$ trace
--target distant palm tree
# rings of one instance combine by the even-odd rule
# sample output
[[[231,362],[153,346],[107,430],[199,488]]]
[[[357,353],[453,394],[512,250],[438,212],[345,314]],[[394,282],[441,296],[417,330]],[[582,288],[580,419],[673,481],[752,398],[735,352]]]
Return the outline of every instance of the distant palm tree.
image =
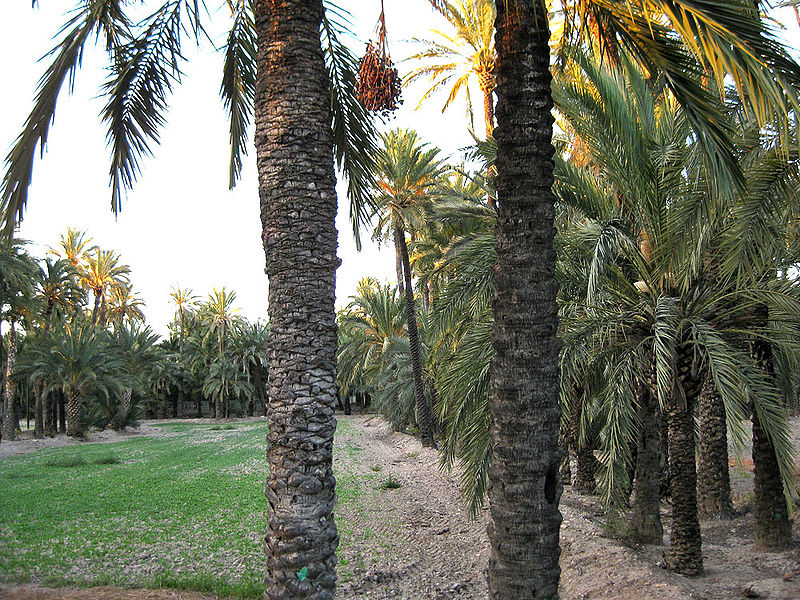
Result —
[[[129,284],[121,281],[120,285],[111,287],[111,293],[107,311],[107,318],[112,322],[118,325],[122,325],[127,321],[129,325],[136,321],[142,322],[146,319],[142,310],[145,305],[143,300],[133,291],[133,287]]]
[[[126,325],[120,321],[110,336],[108,348],[109,352],[113,354],[118,362],[118,369],[117,373],[122,393],[115,412],[111,417],[111,423],[114,429],[122,429],[134,421],[136,415],[132,413],[132,395],[135,390],[144,390],[149,383],[147,379],[158,358],[155,349],[155,345],[158,341],[159,337],[150,327],[137,324]]]
[[[67,259],[54,260],[48,256],[44,261],[44,265],[39,271],[36,283],[36,295],[43,305],[42,316],[45,334],[49,329],[53,319],[63,320],[85,302],[85,295],[78,282],[77,271]]]
[[[339,314],[339,349],[337,354],[338,376],[340,391],[343,396],[371,391],[368,384],[376,373],[386,368],[384,354],[391,344],[393,339],[406,336],[406,320],[403,297],[398,294],[397,287],[379,284],[375,279],[366,278],[359,281],[356,292],[351,298],[347,308]]]
[[[126,265],[120,263],[120,255],[113,251],[95,248],[93,252],[87,256],[86,264],[79,270],[81,284],[84,288],[92,291],[94,303],[91,315],[91,323],[105,327],[107,312],[108,297],[112,290],[129,284],[128,276],[131,269]]]
[[[470,84],[476,80],[483,97],[485,136],[490,137],[494,129],[494,101],[495,77],[494,23],[495,17],[494,0],[462,0],[446,1],[432,0],[431,5],[448,21],[452,31],[433,30],[434,39],[415,39],[419,44],[424,45],[425,49],[410,56],[408,60],[419,61],[422,65],[413,69],[406,79],[407,84],[426,77],[433,83],[419,101],[420,105],[441,90],[448,94],[442,109],[443,113],[462,92],[465,96],[470,123],[474,125],[473,111]]]
[[[214,360],[222,361],[226,353],[226,340],[234,334],[241,321],[237,314],[239,309],[234,306],[236,295],[235,291],[227,291],[224,287],[219,290],[215,288],[204,303],[200,304],[199,317],[204,326],[203,336],[207,339],[214,339],[216,343],[216,356]],[[227,388],[216,386],[217,393],[215,397],[215,410],[216,418],[222,418],[223,414],[227,412],[223,392]],[[224,372],[228,372],[226,363]],[[222,369],[222,365],[217,368]]]
[[[191,289],[174,286],[171,292],[170,297],[177,308],[179,326],[180,330],[179,335],[179,354],[183,353],[184,340],[186,329],[186,324],[187,312],[191,310],[196,304],[197,298]]]
[[[55,249],[52,249],[48,252],[68,261],[76,269],[87,262],[89,257],[89,253],[97,250],[97,246],[92,244],[92,239],[87,237],[86,232],[74,229],[68,227],[66,233],[60,236],[59,247]]]
[[[432,412],[425,396],[422,363],[419,346],[419,337],[410,263],[406,234],[425,225],[425,210],[430,206],[435,189],[444,170],[444,166],[437,157],[439,151],[420,142],[416,132],[410,131],[394,130],[382,136],[384,146],[376,157],[375,201],[379,218],[375,231],[393,235],[396,250],[402,266],[407,326],[420,431],[423,446],[434,446]]]

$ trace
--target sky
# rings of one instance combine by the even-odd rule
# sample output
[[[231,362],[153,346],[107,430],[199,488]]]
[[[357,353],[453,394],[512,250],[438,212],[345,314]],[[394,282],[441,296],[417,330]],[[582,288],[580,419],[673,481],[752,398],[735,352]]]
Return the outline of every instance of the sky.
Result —
[[[109,160],[104,128],[98,116],[104,103],[98,94],[106,72],[106,54],[89,46],[71,96],[63,90],[43,161],[36,158],[26,215],[18,236],[32,242],[31,251],[41,258],[69,226],[87,231],[97,245],[120,252],[123,262],[131,266],[133,286],[145,301],[147,321],[162,335],[175,310],[168,295],[175,285],[191,289],[203,299],[213,287],[235,289],[241,314],[252,320],[267,319],[267,285],[261,236],[254,148],[245,160],[242,179],[233,192],[228,190],[228,125],[218,93],[223,59],[221,52],[231,17],[224,0],[206,0],[211,15],[207,21],[213,44],[185,45],[184,83],[175,87],[160,145],[154,147],[154,155],[142,160],[142,173],[116,220],[110,209]],[[63,12],[77,1],[41,2],[36,10],[28,0],[6,0],[0,25],[0,80],[5,88],[0,96],[0,151],[5,157],[29,113],[37,82],[47,63],[39,59],[56,43],[52,40],[65,20]],[[424,87],[404,88],[404,105],[382,129],[401,127],[418,129],[424,139],[435,143],[447,155],[456,155],[471,142],[463,102],[442,113],[443,95],[415,110]],[[341,265],[337,273],[337,306],[344,306],[361,278],[369,275],[384,280],[394,280],[394,250],[371,243],[369,232],[364,232],[362,252],[356,252],[348,219],[348,200],[340,183],[338,224]],[[411,65],[401,61],[414,51],[410,38],[427,36],[430,29],[443,26],[443,20],[431,10],[427,0],[384,0],[390,50],[402,77]],[[353,14],[354,30],[361,43],[352,44],[358,56],[374,31],[380,9],[379,0],[339,0],[338,4]],[[785,10],[778,18],[790,27],[786,35],[792,47],[800,46],[794,15]],[[148,0],[147,8],[158,3]]]
[[[183,83],[175,88],[159,146],[155,146],[153,156],[142,160],[142,172],[116,220],[111,212],[108,179],[109,155],[99,115],[104,101],[98,96],[107,65],[105,53],[91,47],[86,53],[71,96],[62,91],[44,159],[36,160],[26,213],[18,237],[32,241],[31,253],[42,257],[68,227],[86,230],[96,244],[120,252],[123,262],[131,266],[131,281],[145,302],[147,322],[163,335],[175,309],[168,295],[174,285],[191,288],[202,299],[216,286],[235,290],[241,314],[252,320],[267,319],[267,282],[259,216],[255,152],[252,146],[244,165],[242,180],[233,191],[228,191],[228,123],[218,94],[223,62],[222,53],[207,42],[198,47],[187,43]],[[31,107],[37,82],[47,64],[39,59],[56,43],[52,40],[65,20],[63,11],[77,1],[39,2],[40,8],[32,9],[29,0],[14,0],[4,7],[0,30],[0,80],[5,88],[0,98],[0,151],[4,158],[19,133]],[[356,252],[348,216],[349,205],[343,185],[339,185],[338,252],[343,262],[337,273],[337,306],[345,305],[360,279],[369,275],[384,280],[394,279],[394,251],[371,242],[369,230],[362,235],[363,251]],[[415,128],[450,155],[471,143],[463,104],[441,114],[442,97],[415,112],[422,89],[404,90],[404,103],[394,118],[380,128]],[[412,53],[409,40],[443,24],[424,0],[386,0],[385,6],[391,53],[396,62]],[[338,3],[353,14],[354,31],[362,42],[352,46],[360,56],[367,39],[373,34],[380,10],[379,1],[345,0]],[[209,31],[215,46],[222,48],[231,17],[224,0],[207,0]],[[408,69],[408,63],[398,65],[402,76]]]

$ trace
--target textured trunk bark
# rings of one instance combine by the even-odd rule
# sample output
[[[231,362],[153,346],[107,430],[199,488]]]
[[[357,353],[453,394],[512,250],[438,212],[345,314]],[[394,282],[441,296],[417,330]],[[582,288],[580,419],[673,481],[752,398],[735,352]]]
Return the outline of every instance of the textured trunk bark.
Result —
[[[668,570],[686,575],[697,575],[703,572],[703,561],[701,543],[701,533],[697,510],[695,448],[693,411],[702,385],[702,377],[693,371],[691,347],[681,345],[677,351],[676,367],[678,380],[668,397],[666,412],[668,424],[670,480],[673,507],[672,516],[672,529],[669,548],[665,558],[665,565]],[[683,394],[678,388],[679,384],[682,388]]]
[[[658,407],[658,400],[651,392],[650,386],[646,383],[639,386],[639,402],[637,407],[640,424],[637,443],[637,457],[634,481],[634,493],[631,529],[636,538],[643,543],[661,544],[663,540],[663,527],[660,515],[660,469],[661,463],[660,430],[660,421]]]
[[[421,440],[424,447],[436,447],[433,435],[433,421],[432,412],[425,396],[422,364],[416,313],[411,276],[409,255],[405,239],[405,232],[395,224],[394,237],[398,252],[401,258],[404,282],[405,309],[414,384],[417,418]]]
[[[570,462],[570,456],[568,440],[566,435],[562,434],[559,439],[559,444],[561,455],[559,470],[559,480],[562,485],[572,485],[572,478]]]
[[[34,418],[35,422],[34,431],[34,437],[40,439],[44,437],[44,411],[46,394],[44,391],[44,386],[41,384],[36,384],[34,389],[35,399],[35,408],[34,410],[35,414]]]
[[[400,254],[399,247],[395,239],[395,263],[397,283],[400,294],[404,294],[404,283],[403,266],[402,259]]]
[[[51,437],[55,435],[57,431],[57,418],[54,397],[55,392],[50,392],[45,395],[44,402],[44,436]]]
[[[261,216],[269,289],[270,340],[269,344],[268,479],[265,492],[268,502],[266,597],[272,600],[307,598],[317,600],[332,600],[335,588],[338,537],[333,512],[335,500],[332,451],[336,421],[334,416],[337,337],[334,309],[337,236],[335,226],[336,200],[331,131],[330,90],[320,43],[320,29],[323,13],[322,0],[260,0],[254,3],[258,48],[258,72],[255,109],[257,159]]]
[[[576,473],[572,485],[576,491],[586,494],[593,494],[596,490],[596,473],[599,466],[599,462],[594,455],[596,440],[594,436],[590,434],[581,442],[580,430],[583,413],[583,390],[580,386],[572,385],[570,392],[569,417],[569,438],[572,449],[576,456]]]
[[[83,434],[83,430],[80,415],[82,399],[79,393],[74,390],[67,390],[66,431],[67,436],[74,437],[81,437]]]
[[[93,325],[97,323],[98,316],[100,304],[100,295],[97,290],[93,290],[94,292],[94,302],[92,311],[91,316],[91,321]]]
[[[62,389],[57,393],[57,404],[56,408],[57,412],[57,416],[59,423],[59,433],[66,433],[67,429],[67,424],[66,397]]]
[[[493,136],[494,126],[494,117],[493,86],[485,86],[481,85],[481,91],[483,92],[485,127],[486,138]]]
[[[16,363],[17,343],[16,331],[12,320],[8,335],[8,346],[5,379],[5,386],[3,412],[2,437],[5,441],[14,441],[16,436],[17,421],[14,407],[15,399],[15,387],[12,378]]]
[[[731,500],[727,439],[726,413],[722,399],[715,389],[713,379],[709,374],[706,378],[699,400],[699,411],[700,430],[697,492],[698,496],[698,511],[701,516],[707,518],[733,518],[735,514]]]
[[[557,599],[560,573],[559,527],[562,519],[557,505],[563,488],[558,481],[560,454],[558,443],[560,414],[559,403],[557,318],[554,237],[553,160],[548,21],[543,2],[497,3],[496,27],[497,71],[497,171],[496,182],[499,204],[496,232],[497,261],[493,271],[495,280],[492,375],[493,380],[489,403],[492,416],[493,459],[489,471],[490,526],[489,595],[492,600]]]
[[[770,549],[782,549],[792,545],[792,526],[788,516],[788,510],[779,468],[773,445],[761,424],[754,408],[751,415],[752,422],[753,444],[752,454],[754,466],[754,503],[755,535],[757,543],[761,546]],[[771,346],[767,341],[759,340],[752,345],[752,354],[764,371],[770,375],[774,374],[774,365]],[[763,318],[766,322],[766,313]]]
[[[132,400],[132,388],[123,388],[123,394],[120,405],[112,422],[113,429],[120,430],[124,428],[126,418],[131,408]]]

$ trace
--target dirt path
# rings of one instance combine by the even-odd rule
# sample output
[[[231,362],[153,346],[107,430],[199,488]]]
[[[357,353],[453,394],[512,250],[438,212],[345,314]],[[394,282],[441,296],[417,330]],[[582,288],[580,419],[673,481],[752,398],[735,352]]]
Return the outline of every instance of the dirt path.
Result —
[[[359,598],[389,599],[474,600],[487,598],[485,574],[489,551],[486,530],[489,512],[485,510],[476,523],[468,520],[459,496],[457,476],[440,474],[437,452],[423,448],[415,438],[392,432],[379,418],[352,417],[352,426],[338,443],[349,443],[361,448],[349,465],[339,465],[343,471],[352,468],[364,473],[379,466],[379,481],[390,475],[403,485],[395,490],[373,490],[360,515],[346,515],[346,521],[371,533],[358,540],[355,532],[343,533],[342,555],[350,570],[349,580],[341,584],[337,598],[348,600]],[[567,487],[560,503],[564,520],[561,531],[562,600],[614,599],[619,600],[713,600],[751,598],[775,600],[800,600],[800,547],[786,553],[761,553],[752,541],[752,518],[749,514],[732,521],[703,523],[706,575],[692,579],[669,573],[657,566],[666,546],[628,547],[604,536],[603,516],[595,498],[579,495]],[[800,527],[796,526],[796,538],[800,536]]]
[[[337,436],[337,470],[341,477],[360,482],[359,501],[343,504],[342,512],[338,599],[481,600],[487,598],[485,571],[489,552],[486,534],[487,510],[474,523],[468,519],[460,499],[456,474],[441,475],[436,451],[423,449],[415,438],[393,432],[378,418],[364,416],[340,417],[344,425]],[[747,598],[775,600],[800,600],[800,547],[781,553],[758,552],[752,541],[752,519],[749,514],[731,521],[703,523],[706,575],[691,579],[665,572],[657,565],[665,546],[629,547],[603,536],[603,516],[595,498],[576,494],[567,486],[562,499],[562,600],[614,599],[619,600],[729,600]],[[206,600],[209,596],[165,590],[118,590],[107,588],[88,590],[51,590],[22,585],[11,590],[0,588],[0,598],[19,600],[75,600],[81,598],[123,600]],[[383,485],[391,478],[401,485],[394,490]],[[795,538],[800,537],[800,524],[795,524]]]

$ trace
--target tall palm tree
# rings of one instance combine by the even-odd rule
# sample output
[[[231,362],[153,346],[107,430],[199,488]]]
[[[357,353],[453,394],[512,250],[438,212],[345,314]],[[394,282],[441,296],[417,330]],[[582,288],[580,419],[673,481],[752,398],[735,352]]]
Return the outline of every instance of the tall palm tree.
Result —
[[[86,263],[79,272],[81,285],[92,292],[94,303],[91,315],[91,324],[99,324],[101,328],[105,327],[109,294],[115,289],[129,284],[128,276],[131,269],[126,265],[120,263],[120,255],[113,251],[95,248],[93,253],[88,255]]]
[[[558,598],[558,536],[560,517],[558,510],[558,410],[555,261],[553,249],[553,220],[551,118],[549,31],[545,6],[539,2],[504,0],[497,4],[496,32],[497,124],[497,189],[500,208],[498,218],[493,344],[495,351],[491,402],[495,451],[489,487],[492,514],[489,589],[491,599]],[[792,86],[797,82],[797,67],[764,30],[755,6],[743,0],[699,6],[653,1],[640,4],[596,2],[579,3],[573,14],[594,21],[595,27],[576,27],[575,32],[598,31],[605,48],[625,47],[653,73],[661,71],[688,115],[717,170],[734,167],[717,112],[707,101],[710,96],[696,83],[691,72],[699,71],[694,61],[703,61],[715,74],[714,80],[722,87],[726,71],[744,88],[750,88],[749,101],[765,121],[786,114],[787,103],[797,102]],[[523,582],[518,573],[527,573]]]
[[[110,300],[108,305],[107,314],[107,318],[113,323],[120,326],[124,325],[126,321],[130,325],[137,321],[142,322],[146,319],[143,310],[145,303],[133,290],[133,288],[129,283],[121,282],[121,284],[111,288]]]
[[[187,312],[191,310],[196,305],[197,298],[191,289],[175,286],[170,293],[170,297],[175,305],[178,314],[179,332],[179,353],[183,354],[184,340],[186,329],[186,324]]]
[[[24,242],[12,239],[0,245],[0,322],[6,321],[9,326],[7,337],[8,341],[5,370],[5,380],[0,429],[0,439],[5,438],[6,441],[13,441],[18,427],[15,409],[15,386],[13,378],[15,369],[17,350],[17,336],[16,325],[22,318],[26,310],[26,305],[32,300],[33,292],[32,282],[38,270],[37,265],[24,249]]]
[[[97,246],[92,244],[92,238],[88,237],[86,232],[68,227],[66,233],[60,235],[58,248],[51,249],[48,253],[53,254],[68,261],[75,269],[87,262],[89,257],[89,253],[97,250]]]
[[[187,324],[187,317],[196,304],[197,298],[191,289],[175,286],[170,293],[170,297],[175,305],[177,310],[177,322],[179,328],[178,351],[179,361],[184,362],[184,346]],[[183,415],[184,405],[184,391],[183,386],[180,386],[172,413],[175,418]]]
[[[491,136],[494,128],[494,102],[495,76],[494,24],[495,16],[494,0],[466,0],[442,1],[432,0],[431,4],[447,21],[452,31],[433,30],[434,39],[415,39],[424,49],[410,56],[408,60],[418,61],[424,64],[413,69],[406,79],[407,84],[422,78],[431,79],[431,87],[421,96],[420,105],[443,88],[448,94],[442,112],[446,110],[461,92],[465,95],[468,115],[471,123],[474,124],[472,100],[469,86],[476,81],[483,96],[484,122],[486,138]]]
[[[238,179],[251,123],[255,123],[260,202],[270,296],[270,318],[273,342],[270,352],[270,477],[267,488],[270,507],[267,568],[269,597],[300,597],[333,592],[335,585],[335,550],[338,539],[333,518],[334,481],[331,467],[334,421],[336,343],[334,301],[336,258],[334,159],[347,175],[354,233],[364,220],[375,138],[374,121],[354,96],[358,60],[338,39],[347,24],[347,15],[333,6],[326,12],[321,0],[231,0],[232,16],[220,93],[230,118],[230,184]],[[137,178],[141,159],[158,140],[173,83],[180,78],[184,57],[180,47],[188,34],[200,42],[208,13],[197,0],[166,0],[137,25],[126,15],[127,4],[118,0],[80,0],[63,30],[63,37],[40,84],[34,106],[18,141],[11,150],[0,197],[7,234],[23,216],[36,148],[45,147],[60,89],[80,65],[81,54],[88,40],[102,38],[110,58],[109,78],[103,90],[107,101],[102,117],[108,128],[112,156],[111,179],[113,211],[120,210],[123,194]],[[301,419],[295,409],[298,398],[307,404]],[[307,472],[309,459],[319,466],[314,473]],[[300,581],[296,573],[306,567],[308,576]],[[294,448],[302,440],[304,451]]]
[[[200,318],[205,326],[205,336],[214,339],[216,343],[216,356],[215,360],[222,361],[226,353],[226,342],[229,336],[233,335],[240,322],[237,313],[239,309],[233,307],[237,294],[233,291],[227,291],[224,287],[218,291],[215,287],[200,308]],[[224,402],[225,398],[223,392],[227,389],[224,385],[215,388],[219,392],[215,397],[215,413],[217,418],[222,418],[227,412],[227,408]]]
[[[395,130],[383,135],[384,148],[380,150],[376,158],[376,195],[375,200],[379,218],[376,231],[391,231],[401,263],[403,274],[407,329],[410,349],[419,426],[423,445],[434,447],[432,411],[426,399],[416,311],[406,233],[418,229],[425,221],[424,216],[444,167],[437,157],[439,151],[420,142],[416,132]]]

